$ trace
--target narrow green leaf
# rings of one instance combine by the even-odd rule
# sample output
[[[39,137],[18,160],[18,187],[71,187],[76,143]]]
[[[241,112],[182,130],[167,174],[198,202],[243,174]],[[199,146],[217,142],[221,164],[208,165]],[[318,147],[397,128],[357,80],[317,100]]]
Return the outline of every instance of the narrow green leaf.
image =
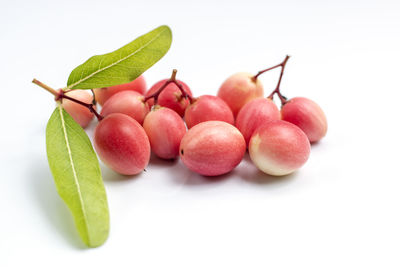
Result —
[[[165,55],[169,49],[172,41],[172,34],[169,26],[161,26],[141,36],[130,43],[113,52],[107,54],[94,56],[90,58],[84,63],[73,70],[68,78],[67,89],[90,89],[111,86],[130,82],[139,76]]]
[[[108,236],[109,230],[109,214],[106,194],[102,179],[98,160],[88,137],[84,131],[63,108],[59,105],[53,113],[48,122],[46,130],[46,142],[48,162],[59,194],[69,208],[74,218],[76,226],[81,237],[85,244],[90,247],[95,247],[99,246],[105,242]]]

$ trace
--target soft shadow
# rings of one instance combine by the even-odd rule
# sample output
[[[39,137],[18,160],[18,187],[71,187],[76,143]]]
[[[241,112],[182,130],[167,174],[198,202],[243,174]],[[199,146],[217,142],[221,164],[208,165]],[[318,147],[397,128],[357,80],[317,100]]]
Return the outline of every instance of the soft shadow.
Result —
[[[114,171],[101,162],[100,161],[100,166],[103,178],[103,179],[106,183],[113,182],[126,182],[135,181],[141,176],[146,174],[152,166],[162,167],[171,168],[169,167],[174,167],[179,161],[179,159],[169,159],[167,160],[159,158],[155,155],[152,152],[149,164],[144,170],[144,171],[139,173],[135,175],[122,175]]]
[[[43,214],[51,228],[54,228],[54,231],[57,232],[74,247],[78,249],[88,249],[81,240],[77,230],[71,213],[66,205],[57,193],[53,178],[46,161],[44,159],[36,162],[31,162],[30,169],[29,181],[31,185],[32,193],[34,199],[37,200],[38,205]],[[37,158],[43,158],[41,157],[31,157],[32,159]]]
[[[150,165],[153,165],[163,167],[169,167],[174,165],[178,163],[179,162],[179,158],[173,159],[162,159],[158,157],[153,153],[151,153],[150,161]]]
[[[275,184],[282,184],[287,183],[293,180],[297,176],[297,172],[288,175],[282,176],[275,176],[269,175],[259,170],[251,161],[250,157],[248,153],[246,153],[243,160],[241,164],[236,168],[234,173],[245,181],[250,183],[262,185]]]
[[[108,167],[101,163],[100,162],[100,167],[102,174],[103,181],[106,183],[120,182],[124,182],[135,181],[141,176],[141,173],[140,173],[136,175],[122,175],[114,171]]]
[[[219,183],[224,181],[231,177],[231,173],[223,174],[225,175],[213,176],[204,176],[191,171],[181,162],[180,161],[174,169],[174,174],[176,174],[172,176],[173,183],[174,182],[181,185],[194,186],[199,186]]]
[[[273,184],[286,183],[292,181],[297,175],[297,173],[294,173],[282,176],[275,176],[269,175],[264,173],[259,170],[255,170],[252,174],[248,175],[239,175],[244,181],[256,184],[262,185]]]
[[[311,147],[314,148],[322,147],[324,144],[324,142],[318,141],[310,143]]]

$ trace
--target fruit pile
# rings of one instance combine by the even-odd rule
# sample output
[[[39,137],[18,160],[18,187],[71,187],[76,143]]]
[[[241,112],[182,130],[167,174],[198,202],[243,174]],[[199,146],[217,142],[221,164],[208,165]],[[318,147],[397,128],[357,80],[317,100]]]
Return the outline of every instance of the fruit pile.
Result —
[[[112,52],[93,56],[71,71],[65,88],[57,90],[33,78],[32,82],[52,94],[57,104],[46,125],[46,149],[48,162],[58,193],[70,210],[81,238],[88,247],[101,246],[109,238],[110,218],[106,191],[104,186],[98,158],[115,171],[123,175],[135,175],[143,171],[149,163],[151,152],[162,159],[169,160],[180,157],[184,165],[194,172],[206,176],[217,176],[230,172],[241,162],[247,149],[254,164],[264,173],[277,176],[286,175],[298,169],[308,160],[311,143],[319,141],[327,133],[327,122],[324,113],[316,103],[306,98],[298,97],[289,100],[281,94],[280,87],[288,56],[281,63],[261,71],[254,75],[247,73],[238,73],[230,77],[220,86],[217,95],[203,95],[194,97],[188,85],[176,78],[177,71],[173,70],[171,77],[160,81],[147,90],[146,83],[141,75],[167,53],[172,43],[172,30],[166,25],[162,25]],[[280,68],[280,75],[276,87],[266,98],[259,76],[271,70]],[[94,147],[83,128],[88,126],[94,116],[98,119],[93,138]],[[273,101],[276,94],[282,105],[280,111]]]
[[[262,171],[268,174],[277,176],[286,175],[300,168],[308,159],[310,152],[310,144],[319,141],[327,133],[327,120],[321,108],[312,100],[302,97],[296,97],[289,100],[280,93],[280,86],[285,67],[289,57],[287,56],[282,63],[261,71],[254,75],[247,73],[238,73],[229,77],[219,88],[217,96],[205,95],[194,97],[188,85],[176,78],[176,69],[171,77],[157,82],[147,91],[143,75],[130,83],[91,90],[73,90],[60,93],[63,107],[82,127],[86,127],[96,114],[99,122],[94,131],[94,143],[95,149],[101,160],[114,171],[124,175],[134,175],[142,172],[149,163],[151,151],[161,159],[173,159],[179,156],[184,164],[191,170],[204,176],[215,176],[228,173],[239,164],[248,149],[252,162]],[[276,68],[282,68],[276,88],[265,99],[263,86],[259,78],[261,74]],[[276,94],[281,102],[280,111],[273,100]],[[103,108],[97,113],[96,102]]]

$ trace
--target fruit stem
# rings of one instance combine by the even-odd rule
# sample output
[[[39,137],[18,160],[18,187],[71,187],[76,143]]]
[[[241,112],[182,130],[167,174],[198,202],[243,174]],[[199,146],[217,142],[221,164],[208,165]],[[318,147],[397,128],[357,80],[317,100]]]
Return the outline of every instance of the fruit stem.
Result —
[[[154,93],[144,98],[144,102],[147,102],[149,99],[154,98],[154,105],[157,105],[158,98],[160,94],[169,83],[170,85],[171,81],[169,80],[167,81]]]
[[[192,104],[194,100],[193,97],[192,97],[188,94],[187,93],[184,89],[182,85],[183,84],[181,84],[175,80],[176,81],[172,81],[172,83],[174,83],[180,90],[182,94],[182,97],[187,98],[189,100],[190,104]]]
[[[289,58],[289,56],[287,55],[284,60],[284,61],[279,64],[278,64],[274,66],[260,71],[254,76],[253,76],[252,80],[255,81],[257,80],[258,76],[259,76],[264,73],[276,68],[280,67],[284,68],[285,65]]]
[[[64,91],[60,89],[57,98],[56,96],[56,101],[58,100],[67,99],[71,101],[79,104],[88,108],[90,112],[94,114],[98,120],[99,121],[101,121],[104,117],[102,116],[96,111],[95,106],[93,103],[88,104],[79,100],[66,95]]]
[[[55,101],[60,101],[61,103],[63,98],[64,100],[64,98],[79,104],[88,108],[90,112],[94,114],[99,121],[100,121],[104,118],[95,110],[95,104],[93,103],[89,104],[76,99],[66,95],[67,92],[61,89],[57,91],[54,89],[41,82],[36,79],[33,79],[33,83],[43,88],[55,96]]]
[[[176,81],[176,79],[177,69],[173,69],[172,76],[171,74],[170,81]]]
[[[158,98],[161,93],[170,83],[174,83],[178,88],[181,92],[183,98],[187,98],[191,104],[193,102],[193,98],[185,91],[183,87],[176,79],[177,70],[175,69],[173,69],[172,74],[169,80],[168,80],[154,93],[144,98],[144,102],[147,102],[149,99],[154,98],[154,105],[157,105],[158,99]]]
[[[90,89],[91,92],[93,96],[92,104],[95,106],[97,105],[96,97],[95,93],[93,89]]]
[[[268,97],[268,98],[272,100],[274,94],[277,94],[281,102],[281,105],[283,105],[287,102],[287,98],[281,94],[280,90],[280,86],[284,72],[286,65],[287,62],[289,58],[289,56],[287,55],[282,63],[280,64],[281,68],[280,76],[276,87],[271,93]]]
[[[32,82],[33,83],[41,87],[46,90],[52,94],[57,98],[58,96],[58,92],[54,89],[47,85],[41,82],[36,79],[33,79]]]

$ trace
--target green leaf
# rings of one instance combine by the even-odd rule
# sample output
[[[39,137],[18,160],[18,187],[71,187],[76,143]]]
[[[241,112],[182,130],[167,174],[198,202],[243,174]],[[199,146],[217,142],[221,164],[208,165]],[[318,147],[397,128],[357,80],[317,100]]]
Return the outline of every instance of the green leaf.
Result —
[[[111,86],[130,82],[139,76],[165,55],[169,49],[172,41],[172,34],[169,26],[161,26],[148,33],[139,37],[130,43],[113,52],[107,54],[94,56],[90,58],[84,63],[73,70],[68,78],[67,89],[91,89]]]
[[[102,179],[98,160],[88,137],[84,131],[59,104],[48,121],[46,132],[46,139],[47,155],[50,168],[54,178],[58,193],[67,205],[71,212],[74,218],[76,226],[81,237],[85,244],[90,247],[95,247],[99,246],[105,242],[108,236],[109,230],[109,214],[106,194]]]

